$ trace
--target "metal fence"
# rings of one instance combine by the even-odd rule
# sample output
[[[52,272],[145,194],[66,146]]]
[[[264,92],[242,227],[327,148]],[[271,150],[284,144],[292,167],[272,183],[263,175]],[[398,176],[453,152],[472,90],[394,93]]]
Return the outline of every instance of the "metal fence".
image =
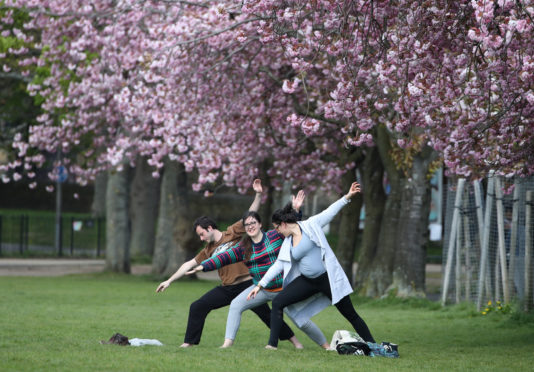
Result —
[[[0,256],[48,256],[99,257],[105,254],[104,244],[105,240],[105,220],[101,218],[66,216],[61,217],[60,230],[60,238],[57,245],[55,239],[56,221],[54,215],[0,214]]]
[[[490,176],[484,186],[481,182],[468,183],[462,180],[450,187],[446,195],[446,217],[443,252],[444,271],[442,302],[451,301],[471,301],[476,303],[479,309],[483,308],[484,304],[500,302],[507,303],[513,300],[522,301],[526,309],[531,308],[534,294],[534,264],[532,260],[534,223],[533,218],[532,197],[534,189],[534,178],[512,180]]]

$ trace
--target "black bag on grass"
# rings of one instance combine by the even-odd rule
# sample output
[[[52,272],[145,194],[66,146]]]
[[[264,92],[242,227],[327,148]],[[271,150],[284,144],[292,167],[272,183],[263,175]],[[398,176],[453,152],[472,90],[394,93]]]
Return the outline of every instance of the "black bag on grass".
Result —
[[[349,342],[345,343],[341,343],[336,346],[336,349],[339,354],[348,355],[353,355],[368,356],[371,354],[371,350],[367,343],[363,342]]]

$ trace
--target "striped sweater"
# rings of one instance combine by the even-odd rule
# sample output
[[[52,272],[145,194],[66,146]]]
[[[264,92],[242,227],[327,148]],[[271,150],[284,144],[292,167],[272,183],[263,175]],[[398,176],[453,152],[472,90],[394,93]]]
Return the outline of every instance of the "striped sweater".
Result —
[[[252,254],[249,260],[245,260],[245,251],[240,243],[227,250],[217,255],[206,260],[202,261],[203,271],[210,271],[218,269],[224,266],[243,261],[248,268],[254,284],[258,284],[262,277],[276,260],[278,256],[284,237],[275,230],[270,230],[263,233],[263,239],[258,243],[252,243]],[[278,274],[264,287],[269,290],[276,290],[282,288],[283,280],[282,274]]]

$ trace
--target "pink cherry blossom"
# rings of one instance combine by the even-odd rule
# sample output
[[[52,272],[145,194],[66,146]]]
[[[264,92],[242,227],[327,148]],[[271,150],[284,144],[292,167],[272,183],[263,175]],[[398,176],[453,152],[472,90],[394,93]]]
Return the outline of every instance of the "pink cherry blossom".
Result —
[[[20,161],[9,163],[9,176],[44,165],[44,158],[34,154],[62,150],[69,174],[84,184],[100,171],[134,162],[138,154],[148,158],[156,178],[166,157],[184,164],[187,171],[197,170],[196,190],[221,182],[245,190],[265,160],[273,166],[268,170],[278,188],[284,179],[316,187],[337,188],[346,166],[336,161],[346,146],[373,146],[375,127],[384,125],[403,147],[416,147],[417,142],[430,144],[444,160],[449,172],[478,178],[494,168],[499,174],[525,175],[534,173],[531,145],[534,130],[532,85],[534,73],[533,1],[432,0],[424,3],[409,1],[285,1],[264,0],[239,2],[220,0],[208,4],[201,2],[123,0],[118,2],[67,0],[18,0],[5,6],[27,10],[29,19],[23,27],[13,28],[13,11],[6,11],[0,32],[16,36],[20,43],[5,55],[21,63],[15,65],[4,63],[4,72],[40,66],[50,70],[50,77],[28,84],[28,92],[43,99],[41,114],[25,139],[19,138],[12,143]]]

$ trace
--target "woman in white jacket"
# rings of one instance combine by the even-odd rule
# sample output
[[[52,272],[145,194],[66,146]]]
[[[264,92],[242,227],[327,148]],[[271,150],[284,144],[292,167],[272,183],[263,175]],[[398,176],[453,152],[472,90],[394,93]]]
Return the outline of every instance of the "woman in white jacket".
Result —
[[[338,310],[351,324],[359,335],[366,341],[375,343],[375,341],[363,319],[356,312],[349,296],[352,291],[349,281],[328,243],[324,233],[322,227],[330,222],[343,206],[349,203],[351,198],[360,191],[359,183],[354,182],[347,194],[322,212],[304,221],[298,221],[290,205],[276,211],[272,217],[273,225],[285,238],[277,260],[266,273],[258,284],[249,294],[249,298],[254,298],[257,293],[278,274],[283,271],[284,287],[272,302],[270,339],[267,348],[276,350],[281,326],[283,319],[283,309],[288,306],[299,306],[298,313],[302,321],[310,318],[330,304],[335,305]]]

